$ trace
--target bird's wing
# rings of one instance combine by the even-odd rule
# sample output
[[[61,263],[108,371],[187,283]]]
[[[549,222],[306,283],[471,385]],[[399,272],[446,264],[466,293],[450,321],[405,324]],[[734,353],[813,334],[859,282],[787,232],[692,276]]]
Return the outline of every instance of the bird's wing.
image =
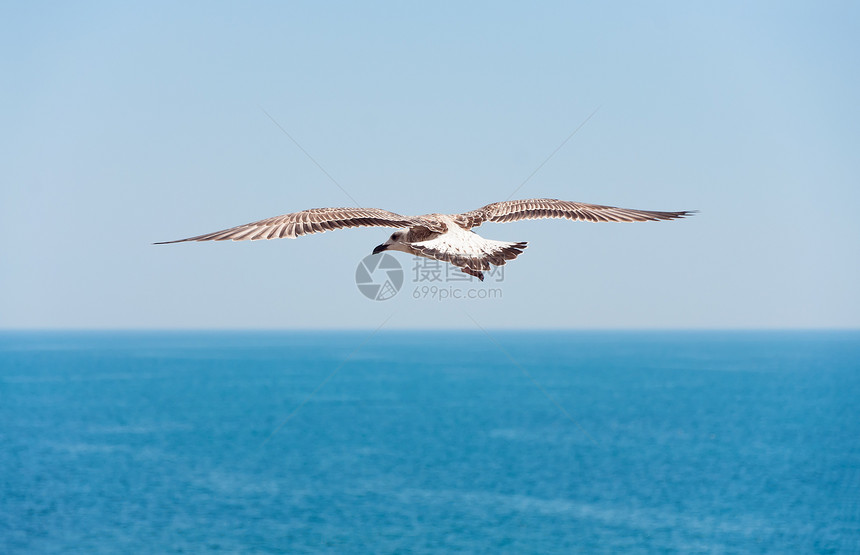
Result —
[[[252,240],[282,238],[294,238],[309,234],[344,228],[373,226],[398,228],[426,224],[421,218],[404,216],[376,208],[316,208],[274,217],[215,232],[183,239],[156,243],[162,244],[193,241]]]
[[[466,229],[478,226],[485,222],[508,222],[529,219],[558,218],[598,222],[624,222],[669,220],[691,215],[693,211],[670,212],[639,210],[550,199],[526,199],[499,202],[490,204],[476,210],[453,216],[455,220]]]

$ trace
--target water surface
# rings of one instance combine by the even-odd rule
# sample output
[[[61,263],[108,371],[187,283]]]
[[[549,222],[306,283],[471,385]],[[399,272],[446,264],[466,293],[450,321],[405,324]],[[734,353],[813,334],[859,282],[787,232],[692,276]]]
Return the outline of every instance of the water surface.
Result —
[[[860,336],[855,332],[491,332],[505,351],[480,332],[382,332],[367,341],[370,332],[2,332],[0,336],[0,547],[2,553],[351,552],[403,553],[440,551],[562,553],[857,552],[860,540]]]

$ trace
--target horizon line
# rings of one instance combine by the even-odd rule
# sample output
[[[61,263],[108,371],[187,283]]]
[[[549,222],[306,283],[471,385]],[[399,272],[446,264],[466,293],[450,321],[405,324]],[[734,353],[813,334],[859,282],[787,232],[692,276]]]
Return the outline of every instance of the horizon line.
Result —
[[[484,326],[488,329],[496,331],[529,332],[860,332],[860,327],[844,327],[840,326],[826,327],[565,327],[552,327],[548,328],[532,327],[502,327]],[[0,333],[11,332],[181,332],[355,332],[368,331],[371,327],[310,327],[300,328],[278,327],[70,327],[0,327]],[[422,331],[437,332],[477,332],[481,331],[465,326],[461,327],[408,327],[392,328],[381,331],[388,332],[418,332]]]

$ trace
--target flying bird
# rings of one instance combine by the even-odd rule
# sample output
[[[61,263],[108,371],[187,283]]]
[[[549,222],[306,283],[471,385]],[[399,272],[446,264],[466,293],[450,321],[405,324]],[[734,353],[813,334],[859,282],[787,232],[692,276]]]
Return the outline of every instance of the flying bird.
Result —
[[[196,241],[250,240],[290,238],[337,229],[368,226],[398,228],[386,241],[373,249],[373,255],[389,250],[397,251],[450,263],[462,271],[483,281],[483,272],[490,270],[491,265],[500,266],[520,255],[527,246],[527,242],[508,242],[485,239],[471,230],[487,222],[501,223],[530,219],[558,218],[579,221],[602,222],[629,222],[670,220],[692,215],[694,211],[671,212],[639,210],[550,199],[527,199],[492,203],[470,212],[448,215],[435,213],[418,216],[406,216],[375,208],[316,208],[274,217],[219,231],[178,240],[155,243],[162,244]]]

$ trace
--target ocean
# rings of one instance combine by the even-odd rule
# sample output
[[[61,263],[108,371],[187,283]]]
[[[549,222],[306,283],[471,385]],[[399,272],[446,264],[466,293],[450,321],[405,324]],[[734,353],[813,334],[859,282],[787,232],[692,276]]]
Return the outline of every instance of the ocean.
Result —
[[[0,553],[42,553],[860,553],[860,332],[835,332],[471,332],[58,332],[0,332]]]

